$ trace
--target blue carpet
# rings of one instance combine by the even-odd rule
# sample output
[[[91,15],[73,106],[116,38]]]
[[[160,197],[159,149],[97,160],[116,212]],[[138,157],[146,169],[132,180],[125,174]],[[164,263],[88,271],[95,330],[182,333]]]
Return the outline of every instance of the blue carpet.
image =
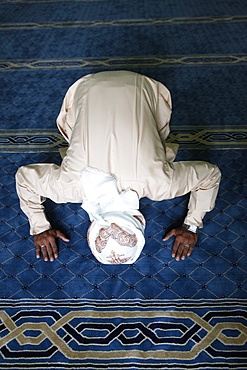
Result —
[[[0,369],[93,369],[98,368],[127,369],[186,369],[247,368],[246,327],[247,265],[247,218],[246,161],[247,139],[246,116],[247,107],[246,94],[246,4],[239,0],[216,1],[122,0],[63,0],[6,0],[0,2],[0,34],[1,42],[0,65],[1,99],[0,162]],[[91,254],[86,242],[86,232],[89,222],[86,213],[76,204],[57,205],[48,200],[45,205],[52,224],[65,232],[70,239],[70,243],[59,242],[60,256],[54,263],[37,260],[26,216],[21,212],[15,189],[14,176],[18,166],[36,162],[60,162],[58,150],[66,144],[56,130],[55,122],[65,92],[76,79],[91,72],[126,69],[145,74],[162,82],[171,90],[173,101],[172,131],[168,141],[180,143],[179,160],[201,159],[216,163],[222,171],[222,181],[215,209],[205,216],[205,227],[200,231],[198,243],[191,257],[184,261],[176,262],[171,257],[172,241],[162,243],[162,237],[168,229],[181,223],[186,212],[187,196],[164,202],[153,202],[145,198],[141,200],[141,210],[147,219],[146,244],[140,257],[134,265],[108,266],[99,264]]]

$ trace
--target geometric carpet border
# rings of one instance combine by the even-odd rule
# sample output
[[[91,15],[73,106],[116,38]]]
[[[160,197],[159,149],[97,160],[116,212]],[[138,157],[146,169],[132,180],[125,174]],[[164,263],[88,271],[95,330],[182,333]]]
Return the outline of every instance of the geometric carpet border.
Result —
[[[81,20],[65,21],[33,22],[26,22],[4,23],[0,24],[1,29],[7,30],[12,29],[22,29],[59,28],[82,28],[103,27],[108,26],[106,27],[127,26],[136,26],[165,25],[169,26],[175,24],[214,23],[231,22],[246,22],[247,18],[245,15],[237,15],[233,16],[212,16],[190,17],[182,17],[162,18],[154,19],[156,18],[128,19],[118,19],[103,21],[105,20]],[[47,2],[47,0],[43,0],[43,2]],[[22,2],[28,2],[26,0]],[[42,0],[38,1],[42,3]],[[20,3],[21,1],[17,1]]]
[[[97,68],[101,67],[106,68],[121,68],[126,67],[130,68],[137,67],[153,67],[182,66],[196,66],[229,65],[246,65],[247,61],[247,54],[236,54],[222,54],[218,55],[214,54],[203,55],[197,54],[193,54],[186,56],[185,55],[151,56],[140,55],[132,57],[114,57],[110,56],[106,57],[86,57],[82,59],[78,58],[62,59],[48,59],[2,60],[0,62],[0,71],[35,70],[45,70],[54,69],[58,70],[69,69],[71,70],[81,68]]]
[[[25,300],[19,303],[9,300],[0,304],[0,316],[1,320],[0,329],[1,336],[0,343],[0,369],[32,368],[47,369],[58,368],[62,369],[107,368],[115,369],[134,368],[171,368],[175,369],[210,368],[243,368],[247,363],[247,323],[246,302],[242,300],[224,300],[193,301],[179,300],[170,302],[152,300],[148,301],[85,301],[73,302],[73,300],[63,302],[44,300]]]
[[[167,142],[178,143],[183,150],[183,148],[196,149],[211,149],[209,148],[225,150],[226,149],[247,149],[247,126],[227,127],[222,128],[213,126],[205,128],[205,126],[179,126],[173,125],[173,129],[169,136]],[[45,152],[58,151],[58,149],[67,145],[64,139],[57,130],[48,130],[44,131],[32,129],[26,130],[10,130],[0,129],[0,151],[3,152]]]

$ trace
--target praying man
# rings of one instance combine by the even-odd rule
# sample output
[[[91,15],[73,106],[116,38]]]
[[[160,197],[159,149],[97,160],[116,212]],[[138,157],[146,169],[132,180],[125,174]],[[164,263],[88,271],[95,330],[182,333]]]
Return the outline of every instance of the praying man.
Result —
[[[87,233],[88,245],[96,259],[104,264],[133,264],[139,257],[145,244],[144,232],[146,221],[139,209],[139,199],[145,197],[157,201],[167,200],[189,193],[188,211],[183,224],[167,233],[163,240],[166,241],[173,237],[172,257],[178,261],[190,256],[198,238],[198,228],[202,227],[205,213],[213,209],[219,187],[221,174],[217,166],[203,161],[174,161],[179,145],[165,143],[170,131],[169,125],[172,109],[170,92],[163,84],[143,75],[128,71],[107,71],[84,76],[73,84],[66,93],[57,121],[58,128],[69,145],[60,166],[53,164],[32,164],[20,167],[16,175],[16,184],[21,208],[29,219],[31,236],[33,234],[37,259],[42,255],[45,261],[52,261],[58,257],[57,238],[69,241],[61,231],[53,228],[45,215],[44,201],[48,198],[57,203],[79,203],[89,216],[91,223]]]

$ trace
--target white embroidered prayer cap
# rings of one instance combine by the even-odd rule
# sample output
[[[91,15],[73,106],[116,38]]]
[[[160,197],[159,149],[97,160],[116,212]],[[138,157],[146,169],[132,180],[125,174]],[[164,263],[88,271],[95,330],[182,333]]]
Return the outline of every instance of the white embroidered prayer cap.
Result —
[[[101,215],[103,223],[98,220],[94,220],[88,230],[87,237],[89,246],[93,254],[98,261],[104,264],[133,264],[139,257],[145,244],[144,231],[143,216],[137,211],[137,218],[133,215],[122,212],[110,212]]]

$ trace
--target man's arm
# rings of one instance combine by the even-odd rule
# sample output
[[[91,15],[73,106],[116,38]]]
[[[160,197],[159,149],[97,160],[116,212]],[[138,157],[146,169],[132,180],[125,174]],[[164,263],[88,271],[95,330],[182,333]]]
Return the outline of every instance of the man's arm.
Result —
[[[163,240],[166,241],[174,235],[175,239],[172,251],[172,257],[177,260],[184,259],[191,254],[198,238],[197,231],[198,227],[202,228],[204,215],[214,208],[221,177],[220,169],[216,166],[207,162],[195,161],[180,162],[170,163],[172,172],[172,182],[169,197],[172,198],[186,194],[190,192],[190,197],[188,207],[188,212],[185,218],[183,227],[178,228],[170,231]]]
[[[54,164],[37,164],[35,165],[23,166],[17,171],[16,178],[16,187],[20,202],[20,207],[27,216],[30,224],[30,234],[34,236],[34,241],[36,249],[36,257],[40,258],[41,251],[46,262],[49,258],[51,261],[58,256],[58,252],[56,242],[56,238],[58,237],[65,241],[69,241],[60,231],[52,229],[50,224],[45,215],[43,203],[47,197],[48,198],[59,201],[59,195],[55,180],[59,171],[59,167]]]

